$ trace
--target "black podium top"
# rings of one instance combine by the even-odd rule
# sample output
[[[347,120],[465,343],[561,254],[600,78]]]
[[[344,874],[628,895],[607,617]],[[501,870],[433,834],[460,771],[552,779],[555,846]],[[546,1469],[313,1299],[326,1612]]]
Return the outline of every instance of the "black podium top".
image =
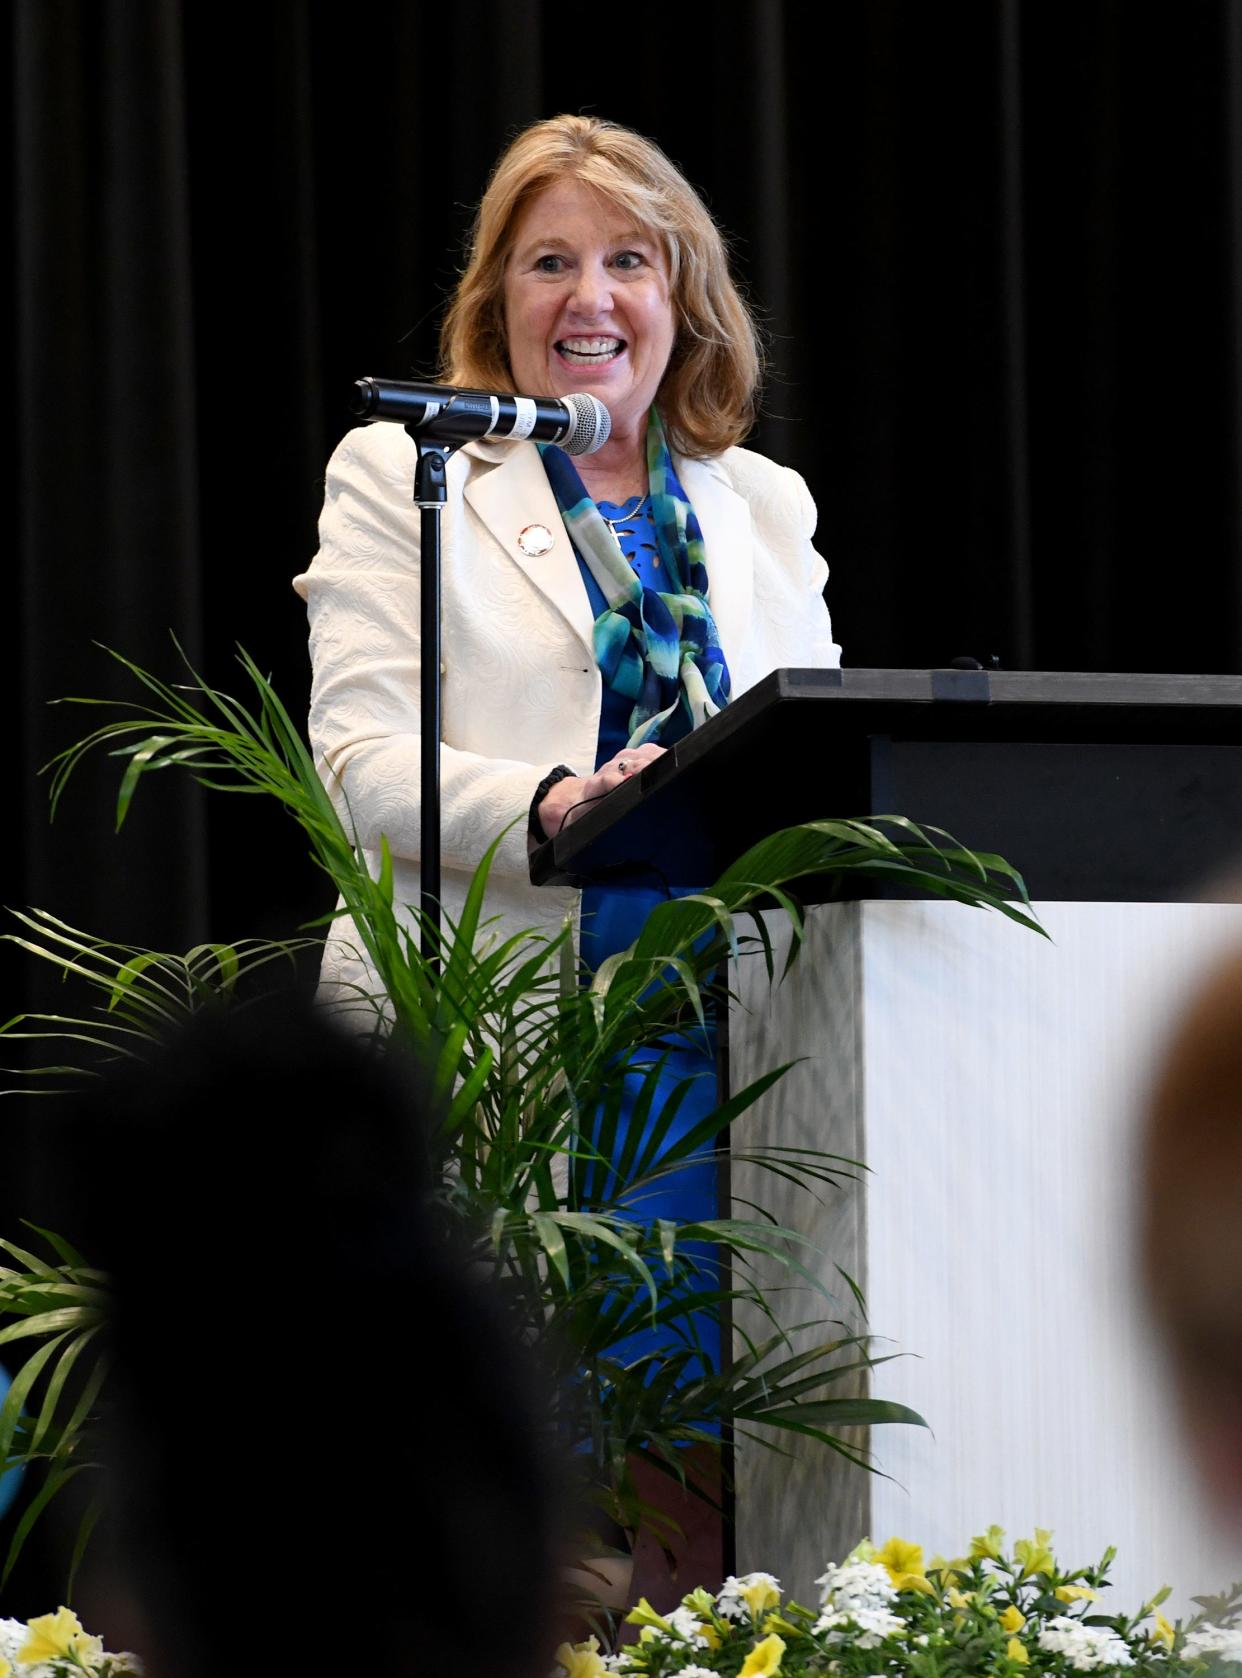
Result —
[[[817,818],[895,814],[946,829],[962,844],[1003,854],[1023,875],[1032,898],[1050,901],[1162,901],[1231,897],[1242,877],[1242,676],[787,669],[774,672],[531,856],[533,882],[583,885],[594,879],[651,871],[646,854],[659,866],[660,832],[697,833],[696,878],[671,883],[705,885],[756,841],[778,828]],[[854,883],[859,895],[888,895],[866,881]]]

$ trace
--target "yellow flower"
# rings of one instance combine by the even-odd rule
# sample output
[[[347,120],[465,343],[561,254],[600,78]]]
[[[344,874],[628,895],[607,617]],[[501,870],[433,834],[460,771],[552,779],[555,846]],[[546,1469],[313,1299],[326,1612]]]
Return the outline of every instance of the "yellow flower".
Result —
[[[770,1635],[755,1645],[742,1666],[739,1678],[771,1678],[780,1671],[781,1660],[786,1646],[780,1636]]]
[[[946,1594],[946,1599],[952,1608],[960,1611],[968,1608],[970,1604],[970,1598],[955,1587],[950,1587]]]
[[[626,1624],[645,1626],[654,1626],[666,1632],[670,1629],[666,1620],[653,1610],[648,1600],[644,1597],[640,1597],[638,1604],[626,1617]]]
[[[1014,1557],[1021,1563],[1024,1576],[1051,1570],[1054,1565],[1054,1560],[1050,1546],[1052,1535],[1051,1530],[1036,1528],[1033,1540],[1017,1540],[1014,1545]]]
[[[960,1575],[967,1571],[970,1565],[969,1559],[960,1557],[949,1560],[937,1554],[928,1565],[927,1572],[939,1574],[942,1587],[953,1587]]]
[[[86,1634],[75,1614],[62,1605],[55,1615],[42,1616],[28,1622],[29,1637],[15,1657],[20,1664],[35,1664],[63,1659],[75,1653],[88,1650],[97,1642]],[[580,1678],[594,1678],[593,1674],[582,1674]]]
[[[781,1592],[766,1580],[761,1578],[754,1583],[742,1586],[740,1593],[751,1613],[753,1620],[757,1623],[765,1610],[779,1606]]]
[[[1082,1586],[1067,1585],[1056,1588],[1055,1597],[1061,1602],[1068,1603],[1078,1600],[1093,1601],[1099,1600],[1099,1593],[1089,1588]]]
[[[590,1637],[577,1645],[563,1644],[557,1649],[555,1659],[563,1669],[568,1678],[602,1678],[607,1671],[599,1654],[599,1645],[596,1637]]]
[[[1001,1553],[1001,1545],[1005,1536],[1003,1529],[994,1525],[988,1528],[986,1533],[972,1538],[969,1553],[969,1561],[987,1560],[999,1560]]]
[[[999,1616],[999,1623],[1006,1632],[1014,1634],[1022,1630],[1026,1623],[1025,1617],[1015,1605],[1010,1605]]]
[[[1008,1660],[1021,1665],[1029,1664],[1029,1657],[1022,1643],[1015,1637],[1011,1637],[1008,1643],[1006,1653]]]
[[[1154,1627],[1150,1634],[1151,1641],[1162,1643],[1171,1650],[1175,1637],[1175,1629],[1171,1622],[1157,1611],[1154,1615]]]
[[[0,1678],[9,1678],[12,1673],[13,1669],[10,1663],[2,1657],[0,1657]]]
[[[887,1568],[893,1586],[898,1590],[913,1590],[930,1593],[931,1587],[926,1577],[923,1562],[923,1552],[921,1546],[909,1543],[897,1537],[892,1537],[884,1548],[874,1554],[874,1562]]]

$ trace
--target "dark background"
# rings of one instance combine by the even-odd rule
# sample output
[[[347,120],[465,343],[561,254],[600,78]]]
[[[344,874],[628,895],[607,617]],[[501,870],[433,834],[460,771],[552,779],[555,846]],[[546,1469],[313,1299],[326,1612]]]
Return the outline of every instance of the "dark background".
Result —
[[[37,768],[93,719],[46,704],[63,693],[122,691],[96,639],[172,677],[171,628],[211,677],[233,687],[232,643],[245,644],[300,714],[307,688],[303,611],[288,582],[313,554],[324,459],[347,424],[345,394],[354,376],[432,370],[438,318],[488,166],[516,127],[561,109],[597,111],[655,135],[710,200],[770,334],[772,370],[757,446],[803,471],[818,502],[834,619],[850,665],[915,666],[995,653],[1008,668],[1242,670],[1238,564],[1242,259],[1242,11],[1225,0],[1147,6],[1119,0],[864,0],[630,4],[602,18],[547,0],[461,0],[455,5],[252,0],[245,7],[160,0],[16,0],[9,10],[15,294],[7,378],[18,423],[8,501],[15,509],[9,645],[17,713],[5,901],[40,904],[98,933],[184,948],[200,937],[288,929],[320,899],[294,833],[247,801],[240,810],[173,783],[145,790],[122,837],[111,838],[112,766],[82,780],[50,831]]]
[[[836,631],[853,666],[929,666],[966,653],[1013,668],[1238,671],[1242,315],[1242,9],[1227,0],[908,0],[661,0],[595,10],[543,0],[196,3],[188,0],[11,0],[3,48],[11,97],[14,287],[3,373],[18,424],[4,466],[14,554],[6,595],[13,718],[3,902],[39,905],[106,937],[182,949],[203,938],[285,933],[327,904],[296,833],[279,814],[166,779],[142,792],[124,834],[112,837],[115,765],[84,773],[51,829],[38,767],[91,721],[48,700],[127,691],[95,640],[174,678],[170,628],[208,676],[241,692],[232,644],[248,647],[299,716],[309,688],[303,612],[288,583],[313,554],[324,461],[344,428],[351,379],[432,370],[437,319],[490,164],[517,127],[562,110],[597,112],[652,134],[705,193],[770,334],[771,376],[756,446],[803,471],[817,500]],[[16,1103],[7,1102],[0,1200],[6,1231],[41,1199],[38,1149]],[[12,948],[0,951],[0,991],[8,1013],[33,1001],[63,1003]]]

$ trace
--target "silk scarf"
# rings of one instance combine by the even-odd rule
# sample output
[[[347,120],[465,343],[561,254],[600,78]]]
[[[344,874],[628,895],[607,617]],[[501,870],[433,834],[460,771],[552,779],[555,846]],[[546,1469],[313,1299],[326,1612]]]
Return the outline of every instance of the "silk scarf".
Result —
[[[644,587],[586,489],[570,457],[553,445],[540,446],[543,462],[569,537],[608,603],[593,625],[594,652],[605,686],[631,701],[629,747],[649,742],[669,744],[689,733],[729,702],[729,675],[710,608],[702,535],[695,513],[677,482],[662,423],[654,407],[650,410],[646,440],[649,490],[657,548],[669,587],[660,591]]]

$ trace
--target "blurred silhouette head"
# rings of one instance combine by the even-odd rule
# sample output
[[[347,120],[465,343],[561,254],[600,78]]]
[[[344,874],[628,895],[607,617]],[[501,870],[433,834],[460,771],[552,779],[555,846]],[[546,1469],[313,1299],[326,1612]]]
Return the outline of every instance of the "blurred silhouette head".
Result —
[[[431,1213],[425,1155],[426,1105],[418,1079],[397,1057],[338,1034],[320,1014],[295,1003],[267,1003],[250,1012],[200,1016],[184,1033],[114,1074],[69,1123],[63,1162],[71,1184],[62,1231],[116,1281],[115,1372],[109,1383],[108,1509],[114,1531],[95,1544],[149,1629],[152,1678],[263,1674],[277,1661],[360,1660],[388,1673],[474,1670],[523,1678],[546,1665],[554,1545],[552,1483],[540,1436],[541,1395],[511,1336],[495,1290],[482,1289]]]
[[[1242,1520],[1242,950],[1221,964],[1205,981],[1175,1031],[1153,1087],[1147,1113],[1140,1252],[1149,1296],[1173,1354],[1194,1449],[1208,1492],[1222,1513]]]

